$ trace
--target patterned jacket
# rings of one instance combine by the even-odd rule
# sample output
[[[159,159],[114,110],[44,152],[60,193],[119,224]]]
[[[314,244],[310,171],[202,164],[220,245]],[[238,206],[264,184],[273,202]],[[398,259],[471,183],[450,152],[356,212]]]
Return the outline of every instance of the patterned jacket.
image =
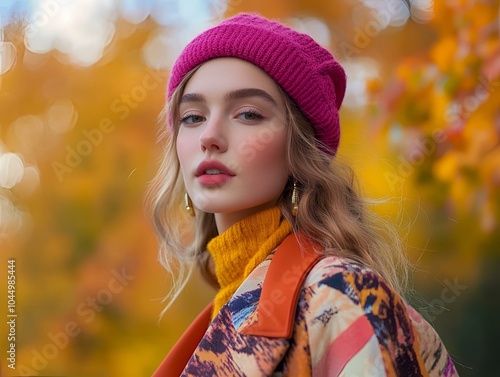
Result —
[[[191,376],[347,376],[351,377],[414,376],[458,376],[452,361],[435,330],[373,271],[352,261],[336,257],[321,257],[298,250],[293,234],[252,272],[209,325],[210,307],[197,320],[198,330],[189,329],[174,350],[167,357],[155,373],[153,377],[168,376]]]

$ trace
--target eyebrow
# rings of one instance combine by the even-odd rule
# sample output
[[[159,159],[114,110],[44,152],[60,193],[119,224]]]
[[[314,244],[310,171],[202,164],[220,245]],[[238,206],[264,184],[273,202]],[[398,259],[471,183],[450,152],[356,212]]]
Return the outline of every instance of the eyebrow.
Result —
[[[231,101],[253,97],[258,97],[263,99],[271,104],[271,105],[278,106],[276,101],[270,94],[263,90],[256,88],[244,88],[242,89],[234,90],[229,92],[225,94],[224,99],[227,101]],[[184,103],[195,102],[206,102],[206,98],[203,94],[197,93],[185,93],[180,100],[180,104]]]

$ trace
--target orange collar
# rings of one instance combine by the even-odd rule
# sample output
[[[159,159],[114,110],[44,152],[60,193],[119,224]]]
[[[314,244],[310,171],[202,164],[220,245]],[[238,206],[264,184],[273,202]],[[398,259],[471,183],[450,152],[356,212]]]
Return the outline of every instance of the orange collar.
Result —
[[[292,336],[298,300],[304,280],[310,271],[322,256],[314,251],[314,244],[306,238],[291,233],[277,249],[272,259],[264,281],[257,309],[258,320],[241,331],[242,334],[275,338],[291,338]]]

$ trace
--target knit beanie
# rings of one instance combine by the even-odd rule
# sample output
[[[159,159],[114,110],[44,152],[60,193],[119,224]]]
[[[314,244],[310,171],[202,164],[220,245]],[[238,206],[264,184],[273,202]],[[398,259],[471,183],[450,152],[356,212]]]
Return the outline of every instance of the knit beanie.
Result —
[[[208,60],[221,57],[236,57],[252,63],[265,71],[291,97],[314,128],[318,147],[329,155],[334,155],[338,148],[340,136],[339,110],[345,94],[346,82],[345,72],[329,51],[322,47],[309,36],[298,32],[277,22],[269,20],[258,15],[242,13],[226,20],[195,37],[183,50],[174,63],[168,83],[168,100],[188,72]]]

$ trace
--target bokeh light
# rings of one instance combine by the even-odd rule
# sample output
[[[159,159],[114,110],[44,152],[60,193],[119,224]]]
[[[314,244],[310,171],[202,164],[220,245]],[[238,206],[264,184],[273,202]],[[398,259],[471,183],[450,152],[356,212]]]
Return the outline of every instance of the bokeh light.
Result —
[[[3,240],[8,239],[11,235],[16,233],[20,229],[22,225],[23,215],[21,211],[14,205],[10,199],[5,196],[0,194],[0,242],[3,242]]]
[[[26,48],[32,52],[42,54],[55,49],[68,56],[71,62],[84,66],[92,65],[102,58],[105,47],[112,41],[115,31],[114,20],[116,16],[114,0],[74,0],[72,1],[42,1],[35,3],[32,17],[26,30],[25,41]]]
[[[44,126],[41,118],[37,116],[33,115],[23,115],[18,118],[12,123],[11,128],[13,130],[13,134],[19,143],[22,144],[25,149],[30,149],[36,146],[40,141],[44,133]]]
[[[68,99],[63,99],[65,100],[60,100],[51,105],[47,112],[47,122],[51,130],[56,134],[63,134],[71,130],[75,125],[78,119],[78,115],[72,102]]]
[[[367,83],[372,80],[378,77],[380,73],[378,65],[375,60],[367,58],[360,58],[356,59],[353,59],[347,62],[345,69],[348,80],[348,85],[346,89],[346,93],[344,99],[344,106],[351,108],[361,108],[367,105],[370,101],[367,89]]]
[[[0,75],[1,75],[9,71],[14,65],[16,61],[17,57],[17,50],[13,43],[9,42],[5,42],[0,39]]]
[[[18,154],[12,153],[5,153],[0,155],[0,187],[7,189],[11,189],[21,181],[23,177],[24,173],[24,166],[23,162],[21,158]]]

